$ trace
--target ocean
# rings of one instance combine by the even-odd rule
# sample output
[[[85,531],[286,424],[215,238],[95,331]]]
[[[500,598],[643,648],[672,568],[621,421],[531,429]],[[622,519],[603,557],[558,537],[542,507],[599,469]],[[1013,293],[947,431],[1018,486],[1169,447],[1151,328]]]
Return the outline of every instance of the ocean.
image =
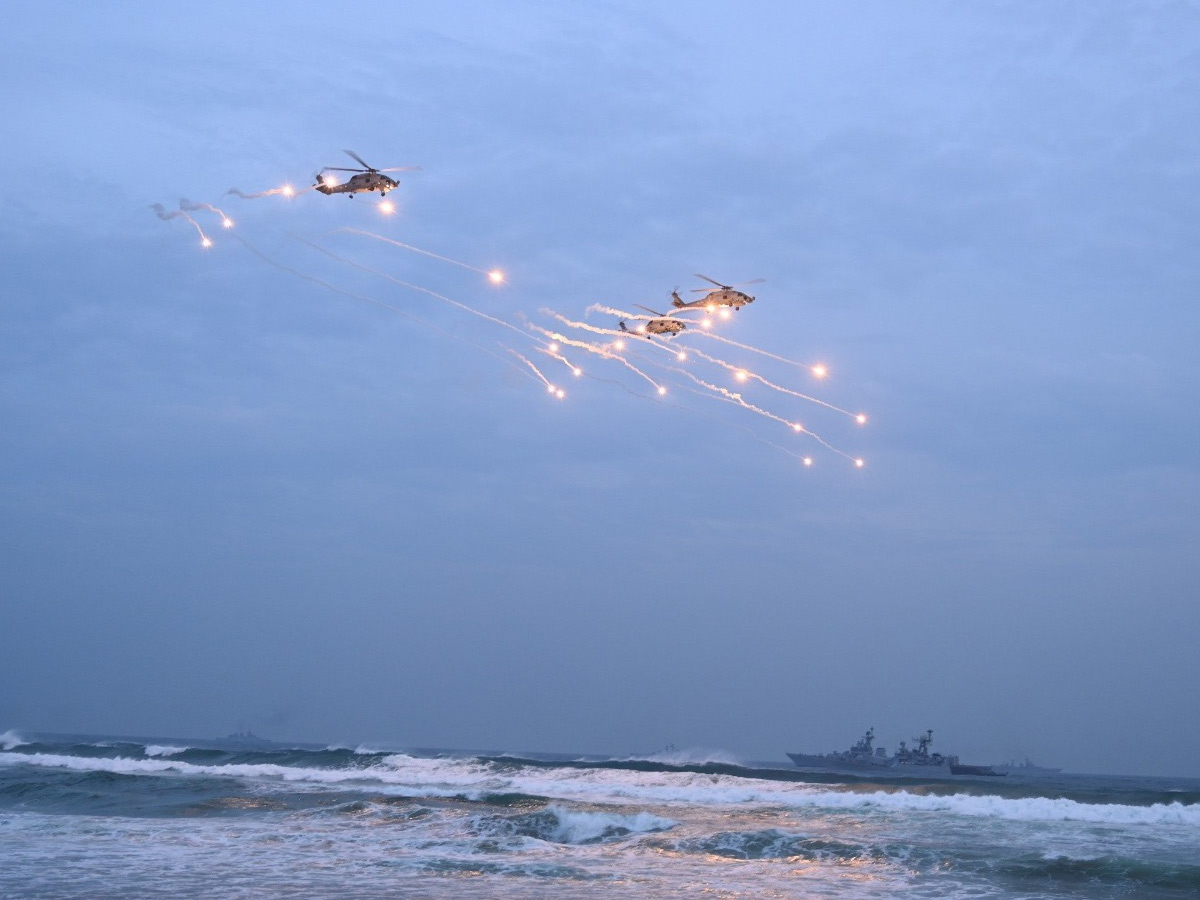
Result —
[[[749,764],[671,754],[625,759],[280,744],[247,740],[207,741],[9,733],[0,735],[0,899],[87,898],[93,900],[320,898],[784,898],[1200,898],[1200,780],[1079,775],[935,780],[872,780],[803,774],[786,763]]]

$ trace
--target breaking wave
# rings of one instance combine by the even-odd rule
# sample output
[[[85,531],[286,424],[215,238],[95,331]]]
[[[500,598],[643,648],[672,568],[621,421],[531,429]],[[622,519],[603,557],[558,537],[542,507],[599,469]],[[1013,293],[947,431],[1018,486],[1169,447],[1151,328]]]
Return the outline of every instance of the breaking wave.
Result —
[[[498,835],[515,835],[555,843],[577,845],[600,843],[636,835],[668,830],[676,825],[675,821],[643,811],[634,814],[570,809],[559,804],[552,804],[540,810],[510,817],[488,817],[478,820],[477,826],[481,832]]]
[[[376,751],[362,753],[347,749],[239,751],[138,744],[90,745],[56,753],[46,752],[9,731],[3,737],[5,749],[0,755],[0,766],[21,765],[123,775],[158,776],[177,775],[255,780],[264,784],[285,783],[293,790],[325,790],[340,787],[418,798],[460,799],[503,806],[546,798],[601,804],[692,804],[713,807],[753,804],[787,808],[864,813],[926,813],[1019,821],[1074,822],[1131,826],[1160,825],[1200,826],[1200,804],[1168,801],[1139,804],[1085,802],[1065,797],[1011,797],[963,792],[933,793],[916,788],[869,789],[696,771],[690,768],[619,761],[602,764],[527,762],[510,758],[426,757]]]

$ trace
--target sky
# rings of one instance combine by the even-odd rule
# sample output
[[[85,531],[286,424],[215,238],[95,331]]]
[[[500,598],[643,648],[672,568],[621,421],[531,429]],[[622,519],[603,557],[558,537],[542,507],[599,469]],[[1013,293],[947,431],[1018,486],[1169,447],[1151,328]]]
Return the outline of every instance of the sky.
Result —
[[[0,166],[0,562],[0,729],[205,737],[246,729],[280,740],[423,747],[631,754],[663,749],[787,764],[784,752],[843,749],[870,726],[889,750],[931,727],[936,748],[975,763],[1025,758],[1075,771],[1200,776],[1200,525],[1199,308],[1200,4],[1193,2],[631,2],[521,3],[358,4],[347,14],[321,4],[43,4],[8,11],[0,43]],[[588,307],[665,309],[671,290],[702,286],[695,273],[753,285],[756,301],[712,329],[734,345],[691,329],[671,346],[706,353],[822,403],[729,379],[729,371],[694,355],[685,365],[641,342],[620,361],[571,347],[576,379],[530,326],[562,330],[552,314],[613,330],[616,318]],[[350,162],[347,147],[378,167],[406,166],[390,217],[374,195],[245,198]],[[207,208],[188,213],[214,242],[205,250],[179,206],[212,203],[237,222],[228,232]],[[776,417],[729,402],[697,377]]]

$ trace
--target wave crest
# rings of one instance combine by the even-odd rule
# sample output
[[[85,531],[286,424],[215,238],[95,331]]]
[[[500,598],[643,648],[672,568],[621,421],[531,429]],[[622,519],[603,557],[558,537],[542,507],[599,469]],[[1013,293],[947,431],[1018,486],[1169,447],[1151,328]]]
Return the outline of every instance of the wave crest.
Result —
[[[480,820],[480,829],[493,834],[526,837],[553,843],[573,845],[593,844],[622,839],[631,835],[665,831],[675,826],[678,822],[643,811],[631,814],[602,811],[573,809],[557,804],[552,804],[540,810],[516,816]]]

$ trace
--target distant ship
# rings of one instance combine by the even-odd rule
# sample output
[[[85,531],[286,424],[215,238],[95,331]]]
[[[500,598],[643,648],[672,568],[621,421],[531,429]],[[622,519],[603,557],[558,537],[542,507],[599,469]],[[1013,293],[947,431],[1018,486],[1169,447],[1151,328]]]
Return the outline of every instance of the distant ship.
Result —
[[[1061,773],[1063,768],[1047,767],[1034,764],[1030,758],[1026,757],[1022,762],[1011,761],[1007,763],[993,765],[992,768],[1004,774],[1023,775],[1032,776]]]
[[[263,746],[270,745],[275,742],[259,736],[248,730],[230,733],[225,739],[225,741],[244,745]]]
[[[849,750],[818,754],[786,753],[798,767],[840,774],[873,774],[891,777],[939,777],[953,775],[1000,776],[1006,774],[990,766],[961,764],[957,756],[931,752],[932,730],[915,739],[917,746],[911,749],[901,740],[898,752],[889,756],[884,747],[874,747],[874,729],[870,728]]]

